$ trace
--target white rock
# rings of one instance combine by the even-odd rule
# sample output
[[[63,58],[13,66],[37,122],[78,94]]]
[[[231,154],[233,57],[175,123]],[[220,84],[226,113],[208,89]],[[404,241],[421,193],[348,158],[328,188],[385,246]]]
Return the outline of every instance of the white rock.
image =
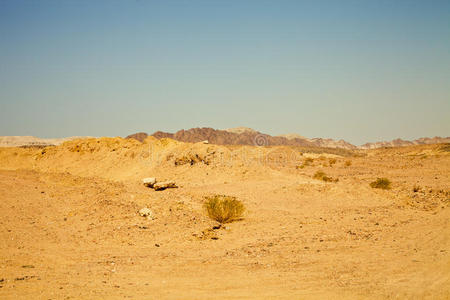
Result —
[[[152,211],[148,208],[146,207],[139,210],[139,215],[143,217],[146,217],[151,219],[152,217]]]
[[[143,181],[144,186],[149,187],[153,187],[156,182],[156,178],[152,177],[150,178],[144,178]]]
[[[209,144],[209,141],[207,140],[202,141],[203,144]]]

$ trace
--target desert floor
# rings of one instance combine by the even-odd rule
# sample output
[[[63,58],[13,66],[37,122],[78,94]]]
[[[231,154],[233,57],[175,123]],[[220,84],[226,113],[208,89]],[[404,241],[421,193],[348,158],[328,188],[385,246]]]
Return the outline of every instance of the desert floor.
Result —
[[[142,144],[134,140],[104,139],[73,140],[59,146],[44,148],[0,148],[0,299],[13,299],[306,299],[340,298],[356,299],[413,298],[450,299],[450,145],[434,145],[340,153],[327,149],[311,151],[286,147],[229,147],[150,139]],[[245,203],[247,210],[243,219],[213,230],[216,223],[208,218],[202,207],[205,195],[223,194],[234,196]],[[179,188],[158,191],[142,186],[143,177],[155,177],[159,180],[175,180]],[[390,190],[373,189],[368,184],[378,177],[387,177],[393,182]],[[320,169],[339,182],[323,182],[312,177]],[[137,213],[143,206],[153,210],[154,220],[142,217]],[[301,167],[310,158],[311,164]]]

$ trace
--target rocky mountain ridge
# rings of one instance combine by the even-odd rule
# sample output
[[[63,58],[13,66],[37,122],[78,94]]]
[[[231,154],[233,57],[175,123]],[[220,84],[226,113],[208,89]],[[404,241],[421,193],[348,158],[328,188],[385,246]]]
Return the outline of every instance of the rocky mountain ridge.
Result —
[[[244,127],[238,127],[223,130],[219,130],[211,128],[194,128],[186,130],[182,130],[172,133],[157,131],[151,135],[157,138],[170,138],[185,142],[199,142],[207,140],[210,143],[224,145],[253,145],[264,146],[285,145],[308,146],[349,149],[374,149],[384,147],[397,147],[413,145],[427,144],[450,143],[450,137],[421,138],[416,140],[410,141],[399,139],[391,141],[385,141],[365,144],[360,146],[356,146],[344,140],[337,140],[321,138],[307,138],[297,134],[289,134],[274,136],[262,133],[250,128]],[[145,133],[139,133],[127,136],[127,138],[133,138],[142,141],[149,135]]]
[[[207,141],[212,144],[227,145],[247,145],[270,146],[282,145],[322,147],[331,148],[339,148],[351,150],[358,149],[373,149],[385,147],[398,147],[416,145],[429,144],[450,143],[450,137],[445,137],[421,138],[411,141],[401,139],[397,139],[390,141],[384,141],[364,144],[360,146],[356,146],[344,140],[337,140],[321,138],[307,138],[297,134],[288,134],[276,136],[268,135],[246,127],[240,127],[221,130],[210,128],[194,128],[186,130],[180,130],[174,133],[159,131],[152,134],[156,139],[169,138],[180,141],[193,143]],[[58,145],[66,141],[84,137],[74,137],[55,139],[46,139],[29,136],[0,136],[0,147],[43,147],[47,146]],[[142,142],[150,135],[144,132],[140,132],[127,136],[127,138],[132,138]]]

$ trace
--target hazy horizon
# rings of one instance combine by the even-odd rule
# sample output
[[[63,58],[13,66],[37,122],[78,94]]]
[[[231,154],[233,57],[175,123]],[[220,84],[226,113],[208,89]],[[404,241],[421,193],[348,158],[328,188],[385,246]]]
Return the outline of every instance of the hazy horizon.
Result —
[[[220,129],[243,126],[273,135],[296,133],[311,138],[317,137],[343,139],[355,145],[398,138],[410,140],[422,137],[450,137],[450,1],[444,1],[276,1],[126,1],[0,1],[0,135],[28,135],[45,138],[76,136],[124,136],[137,132],[174,131],[196,127],[209,127]]]

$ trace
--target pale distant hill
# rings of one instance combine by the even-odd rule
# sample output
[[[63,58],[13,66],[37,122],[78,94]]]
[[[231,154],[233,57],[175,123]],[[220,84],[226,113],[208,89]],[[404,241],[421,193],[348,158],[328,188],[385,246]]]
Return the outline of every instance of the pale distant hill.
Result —
[[[34,146],[35,147],[50,146],[59,145],[63,142],[81,138],[91,138],[89,137],[78,137],[78,136],[63,138],[39,138],[32,136],[0,136],[0,147],[30,147]]]
[[[290,134],[283,134],[278,136],[283,137],[284,137],[290,140],[295,139],[307,139],[307,138],[298,134],[292,133]]]
[[[238,134],[247,133],[258,133],[257,131],[251,128],[245,127],[237,127],[233,128],[225,129],[225,131]]]
[[[450,143],[450,137],[436,137],[432,138],[421,138],[411,141],[399,139],[397,139],[390,141],[386,141],[370,143],[367,143],[358,147],[361,149],[372,149],[384,147],[398,147],[416,145],[427,144]]]

